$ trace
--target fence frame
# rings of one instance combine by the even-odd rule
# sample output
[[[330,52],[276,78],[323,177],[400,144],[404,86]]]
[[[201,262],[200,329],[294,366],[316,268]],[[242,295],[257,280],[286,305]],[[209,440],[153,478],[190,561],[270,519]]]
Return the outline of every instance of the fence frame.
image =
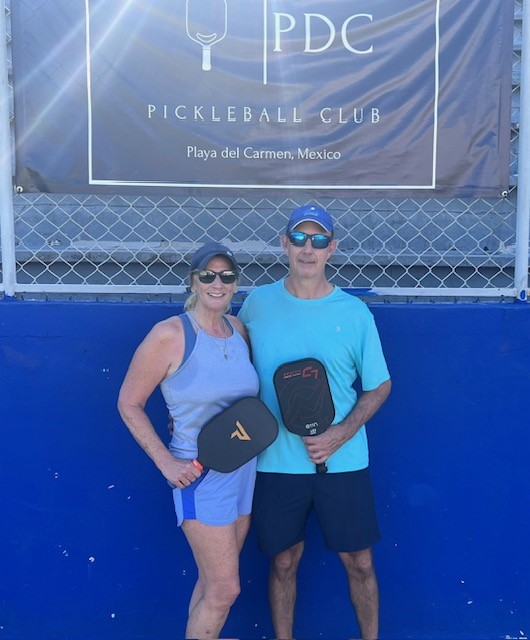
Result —
[[[530,195],[530,60],[530,0],[523,0],[520,96],[520,112],[518,146],[518,164],[514,272],[513,287],[499,288],[495,287],[477,288],[374,287],[364,292],[387,297],[419,297],[512,298],[520,302],[527,302],[529,292]],[[0,233],[2,256],[2,279],[0,289],[8,297],[13,297],[18,293],[50,293],[95,294],[139,294],[162,293],[177,294],[184,293],[186,287],[161,285],[122,285],[26,284],[17,282],[17,273],[15,247],[14,189],[12,171],[12,157],[9,108],[10,104],[10,92],[8,80],[8,59],[6,9],[3,0],[0,15],[0,57]]]
[[[520,117],[518,155],[518,168],[516,226],[515,277],[516,299],[521,302],[526,302],[528,295],[529,244],[530,238],[530,63],[528,50],[530,41],[530,1],[526,0],[523,5],[521,66],[520,97]]]
[[[6,13],[2,2],[0,13],[0,235],[2,254],[2,286],[6,296],[14,297],[16,290],[15,228],[14,223],[13,188],[10,136],[9,106],[8,62],[7,57],[7,40]]]

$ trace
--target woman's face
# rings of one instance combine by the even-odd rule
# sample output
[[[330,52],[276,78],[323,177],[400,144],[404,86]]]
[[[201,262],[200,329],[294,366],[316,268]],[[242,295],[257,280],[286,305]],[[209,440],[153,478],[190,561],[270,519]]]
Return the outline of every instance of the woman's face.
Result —
[[[230,284],[224,284],[218,274],[211,283],[202,283],[199,279],[199,273],[192,273],[191,290],[197,292],[197,306],[212,311],[216,311],[223,314],[229,306],[232,298],[237,289],[237,280]],[[226,257],[220,256],[214,256],[207,264],[204,270],[218,272],[228,271],[233,272],[233,265]]]

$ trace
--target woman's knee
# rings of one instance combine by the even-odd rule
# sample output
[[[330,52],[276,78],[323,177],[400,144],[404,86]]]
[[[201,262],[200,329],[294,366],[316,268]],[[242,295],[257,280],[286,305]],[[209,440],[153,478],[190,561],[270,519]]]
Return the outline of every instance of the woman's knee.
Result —
[[[241,591],[239,579],[232,579],[218,582],[206,586],[204,594],[205,599],[208,600],[211,606],[222,608],[231,606],[235,602]]]

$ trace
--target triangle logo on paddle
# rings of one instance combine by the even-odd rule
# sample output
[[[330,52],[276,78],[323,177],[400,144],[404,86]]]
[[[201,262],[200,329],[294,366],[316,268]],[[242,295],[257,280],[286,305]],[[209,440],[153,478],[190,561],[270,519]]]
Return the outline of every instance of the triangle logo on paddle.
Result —
[[[239,439],[240,440],[250,441],[252,439],[251,438],[246,431],[242,425],[239,421],[236,421],[236,430],[231,434],[230,438],[233,439],[234,437]]]
[[[196,460],[203,468],[210,468],[223,473],[227,473],[233,471],[253,458],[273,442],[278,434],[278,421],[262,401],[255,397],[246,397],[239,400],[213,417],[203,426],[198,435],[197,441],[198,453]]]

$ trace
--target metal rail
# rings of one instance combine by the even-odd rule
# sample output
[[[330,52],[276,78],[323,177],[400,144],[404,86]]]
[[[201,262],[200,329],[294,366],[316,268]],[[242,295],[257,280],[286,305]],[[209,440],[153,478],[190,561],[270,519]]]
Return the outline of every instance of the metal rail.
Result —
[[[520,118],[518,164],[517,218],[516,223],[515,279],[516,299],[521,302],[526,302],[528,297],[529,246],[530,234],[530,47],[530,0],[524,0],[523,5],[522,33],[521,73],[520,92]]]
[[[9,115],[9,91],[8,80],[6,12],[2,1],[0,8],[0,233],[2,256],[2,281],[1,286],[6,296],[14,296],[16,287],[15,233],[14,224],[10,134]]]

